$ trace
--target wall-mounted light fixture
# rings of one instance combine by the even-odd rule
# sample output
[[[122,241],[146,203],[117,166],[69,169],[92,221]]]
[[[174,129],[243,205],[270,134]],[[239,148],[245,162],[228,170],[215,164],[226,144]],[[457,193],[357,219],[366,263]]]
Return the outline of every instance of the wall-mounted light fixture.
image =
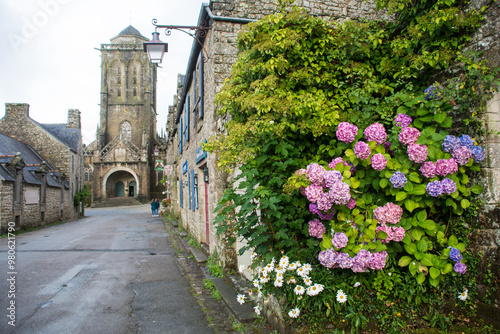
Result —
[[[205,183],[209,183],[209,172],[208,167],[205,167],[203,171],[204,181]]]
[[[160,151],[155,145],[155,149],[153,151],[155,156],[158,156]]]
[[[168,52],[168,43],[162,42],[159,38],[159,32],[157,32],[157,28],[165,29],[165,35],[170,36],[172,30],[178,30],[185,33],[195,39],[200,45],[204,51],[202,57],[202,62],[207,62],[208,58],[205,58],[204,54],[208,54],[205,49],[203,45],[199,39],[199,37],[206,37],[207,32],[210,28],[207,23],[203,21],[201,26],[185,26],[165,25],[161,25],[157,24],[157,19],[153,19],[152,23],[155,27],[155,32],[152,33],[153,37],[151,41],[143,43],[144,47],[144,51],[148,53],[148,56],[152,64],[157,64],[161,63],[165,52]],[[190,31],[194,31],[194,33],[188,32]]]

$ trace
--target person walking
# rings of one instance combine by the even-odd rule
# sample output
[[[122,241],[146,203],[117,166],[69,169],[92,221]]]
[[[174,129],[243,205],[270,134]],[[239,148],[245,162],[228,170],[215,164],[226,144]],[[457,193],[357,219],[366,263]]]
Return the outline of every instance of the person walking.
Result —
[[[154,202],[155,208],[154,216],[155,214],[155,216],[159,216],[159,213],[158,215],[160,204],[158,198],[155,198]]]
[[[153,198],[151,202],[151,205],[152,217],[154,217],[156,213],[157,208],[156,203],[156,198]]]

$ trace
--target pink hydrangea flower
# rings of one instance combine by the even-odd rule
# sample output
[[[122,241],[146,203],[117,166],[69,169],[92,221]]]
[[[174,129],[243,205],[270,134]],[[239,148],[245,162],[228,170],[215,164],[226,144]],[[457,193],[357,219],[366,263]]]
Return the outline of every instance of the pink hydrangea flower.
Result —
[[[305,188],[305,194],[310,202],[315,203],[322,197],[323,193],[323,187],[319,186],[315,184],[311,184]]]
[[[346,208],[347,207],[352,210],[353,209],[355,208],[356,204],[356,200],[353,198],[351,198],[349,202],[346,204]]]
[[[472,152],[469,148],[465,146],[462,146],[458,148],[454,150],[453,149],[452,155],[455,161],[460,165],[466,165],[472,157]]]
[[[390,202],[385,205],[387,211],[386,212],[386,222],[392,224],[396,224],[401,220],[403,212],[403,209],[399,206],[393,203]]]
[[[374,155],[373,155],[371,159],[372,168],[379,171],[385,169],[385,168],[387,165],[387,161],[382,153],[378,153]]]
[[[342,232],[339,232],[334,234],[331,241],[332,241],[332,244],[335,248],[340,249],[346,247],[346,246],[348,242],[348,238],[346,234]]]
[[[411,144],[407,146],[407,153],[409,157],[410,160],[415,162],[416,163],[422,163],[427,159],[428,153],[427,145]]]
[[[323,193],[321,198],[317,201],[318,209],[325,212],[329,210],[332,206],[333,205],[333,201],[330,196],[329,193]]]
[[[325,171],[324,167],[320,165],[317,163],[313,163],[307,166],[307,174],[309,179],[313,184],[318,185],[322,185],[322,184],[324,180],[324,175]]]
[[[384,224],[385,225],[377,226],[376,228],[376,232],[378,237],[381,241],[383,244],[387,243],[391,241],[391,236],[392,232],[391,227]],[[379,234],[380,231],[385,232],[387,235],[388,236],[384,238],[386,239],[381,238],[381,237]]]
[[[400,242],[404,239],[405,235],[405,229],[402,227],[392,227],[393,233],[392,231],[391,240],[396,242]]]
[[[324,182],[326,187],[331,188],[333,185],[334,184],[343,180],[343,176],[342,175],[339,171],[335,170],[329,170],[331,171],[326,171],[324,175]]]
[[[340,205],[344,205],[348,203],[351,197],[349,185],[343,182],[338,182],[334,184],[333,184],[331,188],[330,189],[329,194],[332,201],[336,204]]]
[[[364,131],[364,135],[367,141],[374,141],[379,145],[385,142],[387,138],[387,134],[382,124],[378,123],[374,123],[366,128]]]
[[[343,122],[338,125],[336,132],[336,135],[339,140],[348,143],[350,143],[354,141],[358,131],[358,128],[354,125],[350,123],[346,122]]]
[[[404,127],[399,135],[399,141],[404,145],[414,144],[418,139],[420,135],[420,131],[415,128],[411,127]]]
[[[404,127],[402,128],[409,126],[412,122],[412,118],[409,116],[405,114],[400,113],[396,116],[395,121],[396,125],[399,126]]]
[[[323,238],[323,234],[326,232],[326,228],[325,227],[318,219],[315,219],[309,222],[309,235],[312,237],[317,237],[315,238],[321,239]]]
[[[435,177],[436,173],[436,168],[435,164],[431,161],[425,161],[420,168],[420,170],[423,176],[427,178],[431,178]]]
[[[451,173],[451,167],[448,159],[440,159],[436,161],[435,166],[435,174],[441,176],[446,176]]]
[[[380,206],[376,208],[373,213],[374,214],[374,218],[381,224],[385,224],[386,222],[387,212],[387,208],[384,206]]]
[[[369,145],[367,143],[360,141],[358,141],[355,145],[354,149],[354,153],[358,158],[363,160],[368,158],[371,154],[371,150]]]
[[[342,157],[338,157],[334,159],[329,163],[329,167],[332,169],[335,169],[335,166],[339,163],[343,163],[344,166],[348,166],[348,163],[344,161],[343,161]]]
[[[372,254],[372,259],[370,263],[369,268],[373,270],[381,270],[385,267],[388,254],[385,250],[384,251]]]

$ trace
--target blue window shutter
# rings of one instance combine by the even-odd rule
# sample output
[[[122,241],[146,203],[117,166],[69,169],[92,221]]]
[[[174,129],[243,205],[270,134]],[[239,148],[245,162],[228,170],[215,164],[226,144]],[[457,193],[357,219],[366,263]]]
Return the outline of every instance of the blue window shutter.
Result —
[[[180,199],[180,207],[183,208],[183,190],[182,179],[183,178],[179,179],[179,183]]]
[[[199,69],[199,95],[200,99],[199,106],[199,118],[202,119],[204,115],[204,84],[203,79],[204,65],[202,59],[203,54],[200,51],[199,60],[198,59],[199,63],[200,64]]]
[[[191,177],[192,199],[192,210],[194,211],[196,210],[195,199],[195,194],[194,177],[194,170],[191,170]]]
[[[197,85],[196,68],[195,71],[193,73],[193,128],[196,128],[197,120],[196,109],[195,109],[197,101],[197,92],[196,83]]]
[[[180,132],[181,139],[180,146],[180,153],[182,153],[182,149],[184,145],[184,136],[182,131],[183,123],[182,117],[181,115],[180,122],[180,127],[181,131]]]
[[[190,211],[192,208],[192,184],[191,179],[189,173],[188,174],[188,207]]]
[[[190,120],[190,116],[189,93],[188,93],[186,97],[185,105],[185,109],[186,117],[187,118],[185,128],[186,126],[186,141],[189,141],[189,131],[190,125],[189,127]]]

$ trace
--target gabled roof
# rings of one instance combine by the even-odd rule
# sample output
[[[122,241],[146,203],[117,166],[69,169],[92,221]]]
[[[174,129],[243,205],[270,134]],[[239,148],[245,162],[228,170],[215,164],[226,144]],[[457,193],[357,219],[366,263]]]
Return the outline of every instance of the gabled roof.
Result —
[[[18,151],[21,155],[25,164],[39,164],[43,162],[43,160],[29,145],[25,144],[5,135],[0,134],[0,156],[15,155]]]
[[[78,152],[81,134],[81,130],[74,128],[67,128],[66,124],[44,124],[38,123],[38,125],[47,131],[55,137],[61,142],[73,150],[73,151]]]
[[[130,25],[128,27],[121,31],[118,35],[118,36],[122,36],[133,35],[145,38],[137,29]]]

